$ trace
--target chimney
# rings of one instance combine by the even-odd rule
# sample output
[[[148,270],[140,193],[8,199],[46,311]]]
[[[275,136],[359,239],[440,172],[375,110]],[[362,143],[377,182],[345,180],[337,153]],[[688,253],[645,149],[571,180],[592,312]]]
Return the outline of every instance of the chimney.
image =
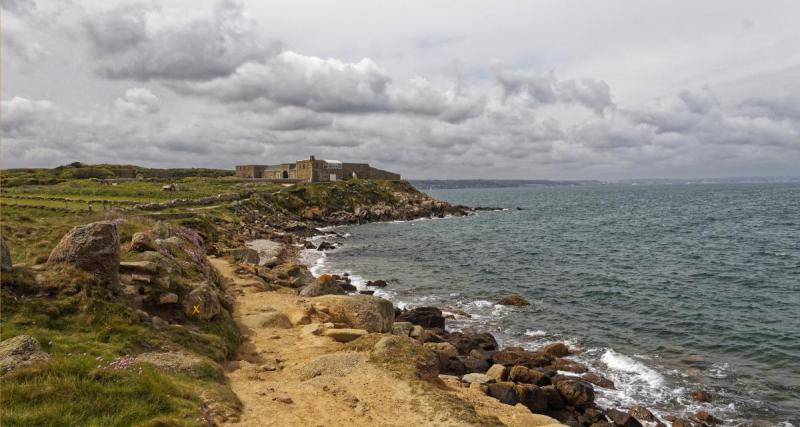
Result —
[[[315,160],[315,156],[313,155],[312,156],[311,154],[310,159],[312,162]]]

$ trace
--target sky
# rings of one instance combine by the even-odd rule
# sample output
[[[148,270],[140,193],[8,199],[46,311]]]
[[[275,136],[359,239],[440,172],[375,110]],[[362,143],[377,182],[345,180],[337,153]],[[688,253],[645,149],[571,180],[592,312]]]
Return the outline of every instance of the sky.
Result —
[[[0,18],[1,167],[53,167],[75,161],[135,164],[152,167],[232,167],[237,164],[275,164],[309,157],[365,162],[413,178],[604,179],[799,176],[800,168],[800,2],[794,0],[691,0],[645,1],[634,0],[424,1],[186,0],[160,1],[3,0]]]

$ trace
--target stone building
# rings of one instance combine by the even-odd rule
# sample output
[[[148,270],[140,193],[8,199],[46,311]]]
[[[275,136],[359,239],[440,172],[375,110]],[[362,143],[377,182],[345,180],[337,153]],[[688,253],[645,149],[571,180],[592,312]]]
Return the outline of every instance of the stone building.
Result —
[[[341,180],[360,179],[401,180],[401,175],[372,167],[365,163],[346,163],[336,160],[322,160],[311,156],[306,160],[300,160],[293,163],[285,163],[277,165],[236,165],[236,175],[241,178],[281,180],[300,182],[324,182]]]

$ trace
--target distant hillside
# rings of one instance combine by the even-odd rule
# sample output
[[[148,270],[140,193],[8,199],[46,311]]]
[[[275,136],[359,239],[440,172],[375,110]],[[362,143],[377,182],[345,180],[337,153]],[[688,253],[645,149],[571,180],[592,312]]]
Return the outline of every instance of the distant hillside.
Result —
[[[89,165],[76,162],[50,169],[42,168],[30,168],[8,169],[0,171],[0,182],[3,187],[13,187],[23,185],[40,185],[55,184],[73,179],[83,179],[92,178],[103,179],[126,178],[136,178],[139,174],[144,178],[173,178],[196,177],[217,177],[230,176],[235,173],[231,170],[210,169],[202,168],[181,168],[159,169],[142,167],[134,165],[123,165],[103,164]]]
[[[600,181],[563,181],[541,180],[410,180],[409,182],[417,188],[421,190],[434,189],[449,189],[472,188],[504,188],[534,186],[567,186],[593,184],[598,184]]]

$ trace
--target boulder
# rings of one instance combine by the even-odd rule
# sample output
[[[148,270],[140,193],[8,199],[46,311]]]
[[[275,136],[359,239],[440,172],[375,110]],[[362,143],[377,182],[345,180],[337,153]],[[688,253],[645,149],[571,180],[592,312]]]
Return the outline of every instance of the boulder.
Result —
[[[478,373],[470,373],[462,376],[462,381],[472,384],[472,383],[485,384],[494,383],[495,381],[494,379],[484,374]]]
[[[50,356],[42,350],[41,346],[36,339],[28,335],[19,335],[15,337],[0,341],[0,374],[5,374],[17,368],[31,364],[50,360]]]
[[[463,363],[466,372],[486,372],[490,367],[490,363],[486,359],[473,357],[469,356],[465,357],[461,356],[460,359]]]
[[[95,275],[102,283],[115,287],[119,286],[120,242],[115,224],[108,222],[97,222],[75,227],[66,234],[50,254],[47,263],[52,264],[64,263],[73,265]]]
[[[347,293],[345,291],[331,275],[323,274],[316,279],[314,283],[305,287],[300,291],[299,295],[303,297],[316,297],[324,295],[343,295]]]
[[[257,251],[253,249],[247,248],[236,248],[228,251],[228,254],[232,256],[235,261],[239,263],[250,264],[258,265],[260,261],[260,257]]]
[[[531,304],[524,298],[520,295],[510,295],[503,298],[497,303],[501,305],[512,306],[527,306]]]
[[[588,372],[588,368],[584,365],[575,361],[567,359],[559,358],[554,361],[553,366],[556,370],[582,374]]]
[[[645,407],[641,405],[636,405],[628,409],[628,414],[634,417],[640,421],[655,422],[658,420],[654,414],[649,410]]]
[[[374,295],[375,291],[371,290],[361,290],[360,289],[359,294],[366,295]]]
[[[509,347],[502,350],[494,351],[492,354],[493,360],[497,363],[508,366],[519,365],[523,365],[530,368],[546,366],[552,362],[552,357],[542,352],[534,352],[526,350],[520,347]]]
[[[371,280],[366,283],[367,286],[376,287],[385,287],[387,286],[387,282],[383,280],[379,280],[371,281]]]
[[[183,305],[186,316],[192,318],[197,318],[205,320],[210,320],[221,312],[222,308],[219,296],[213,288],[206,283],[196,287],[185,297]]]
[[[461,332],[445,332],[441,334],[442,338],[455,346],[460,354],[464,355],[468,355],[471,351],[476,349],[488,351],[496,350],[498,346],[497,342],[493,336],[487,332],[480,332],[468,329]]]
[[[0,235],[0,271],[5,272],[10,272],[13,270],[13,266],[12,259],[10,253],[9,248],[5,239]]]
[[[609,389],[615,390],[615,384],[610,380],[599,374],[590,372],[581,376],[581,379],[597,386]]]
[[[567,356],[570,354],[569,348],[566,344],[559,342],[555,342],[557,343],[552,343],[545,346],[542,351],[546,354],[559,358]]]
[[[337,342],[346,343],[354,340],[369,333],[365,330],[361,329],[328,329],[324,331],[323,335],[332,338]]]
[[[515,388],[517,393],[518,401],[520,403],[527,407],[530,411],[535,413],[543,411],[548,408],[548,398],[544,391],[542,391],[540,387],[529,384],[517,384]]]
[[[503,403],[511,405],[516,405],[519,401],[516,386],[513,382],[501,382],[497,383],[488,384],[487,395],[493,397]]]
[[[548,408],[556,410],[564,408],[567,405],[559,391],[556,389],[554,385],[548,385],[541,388],[547,399],[548,404]]]
[[[408,322],[397,321],[393,323],[391,334],[398,335],[409,336],[414,325]]]
[[[486,375],[492,378],[497,382],[507,381],[509,372],[509,368],[499,364],[495,364],[487,370]]]
[[[131,241],[130,250],[135,252],[156,251],[157,247],[154,242],[150,234],[143,232],[136,232],[132,237]]]
[[[316,311],[323,316],[325,321],[357,329],[364,329],[370,332],[391,332],[394,321],[394,308],[391,302],[379,297],[364,295],[325,295],[313,299],[312,304]]]
[[[695,390],[689,393],[689,394],[695,401],[703,403],[711,402],[712,398],[710,394],[708,392],[700,390]]]
[[[121,273],[136,274],[156,274],[158,270],[158,266],[155,262],[149,261],[124,261],[119,263],[119,270]]]
[[[315,279],[306,266],[302,264],[295,264],[290,263],[286,264],[281,264],[275,267],[270,271],[270,275],[274,275],[289,286],[295,288],[300,288],[315,281]]]
[[[429,329],[436,328],[444,330],[445,326],[445,320],[440,309],[433,307],[419,307],[407,311],[403,311],[397,319],[399,321],[406,321]]]
[[[639,421],[629,414],[612,408],[607,410],[606,414],[610,420],[614,423],[615,426],[624,427],[641,427],[642,425]]]
[[[508,373],[508,380],[518,383],[535,384],[533,385],[542,386],[549,385],[551,382],[549,377],[537,370],[528,368],[524,366],[513,366]]]
[[[690,419],[692,420],[708,426],[713,426],[719,424],[721,421],[712,415],[708,412],[704,410],[698,410]]]
[[[440,343],[428,342],[430,343],[424,343],[423,346],[433,351],[437,356],[439,360],[439,371],[447,371],[449,366],[449,362],[451,358],[457,358],[458,354],[456,348],[452,344],[444,342]]]
[[[583,407],[590,405],[594,402],[594,391],[590,383],[580,380],[569,379],[558,382],[556,385],[556,389],[560,392],[567,404],[574,406]]]
[[[404,369],[413,366],[416,377],[423,379],[430,379],[437,378],[439,373],[438,368],[438,357],[431,351],[409,337],[393,335],[388,335],[380,339],[373,347],[372,352],[372,356],[379,359],[383,359],[388,362],[402,365]]]
[[[319,251],[324,251],[336,249],[336,245],[325,241],[324,241],[320,243],[320,244],[316,249]]]
[[[159,304],[174,304],[178,302],[179,298],[175,293],[164,293],[166,294],[162,294],[159,298]]]

